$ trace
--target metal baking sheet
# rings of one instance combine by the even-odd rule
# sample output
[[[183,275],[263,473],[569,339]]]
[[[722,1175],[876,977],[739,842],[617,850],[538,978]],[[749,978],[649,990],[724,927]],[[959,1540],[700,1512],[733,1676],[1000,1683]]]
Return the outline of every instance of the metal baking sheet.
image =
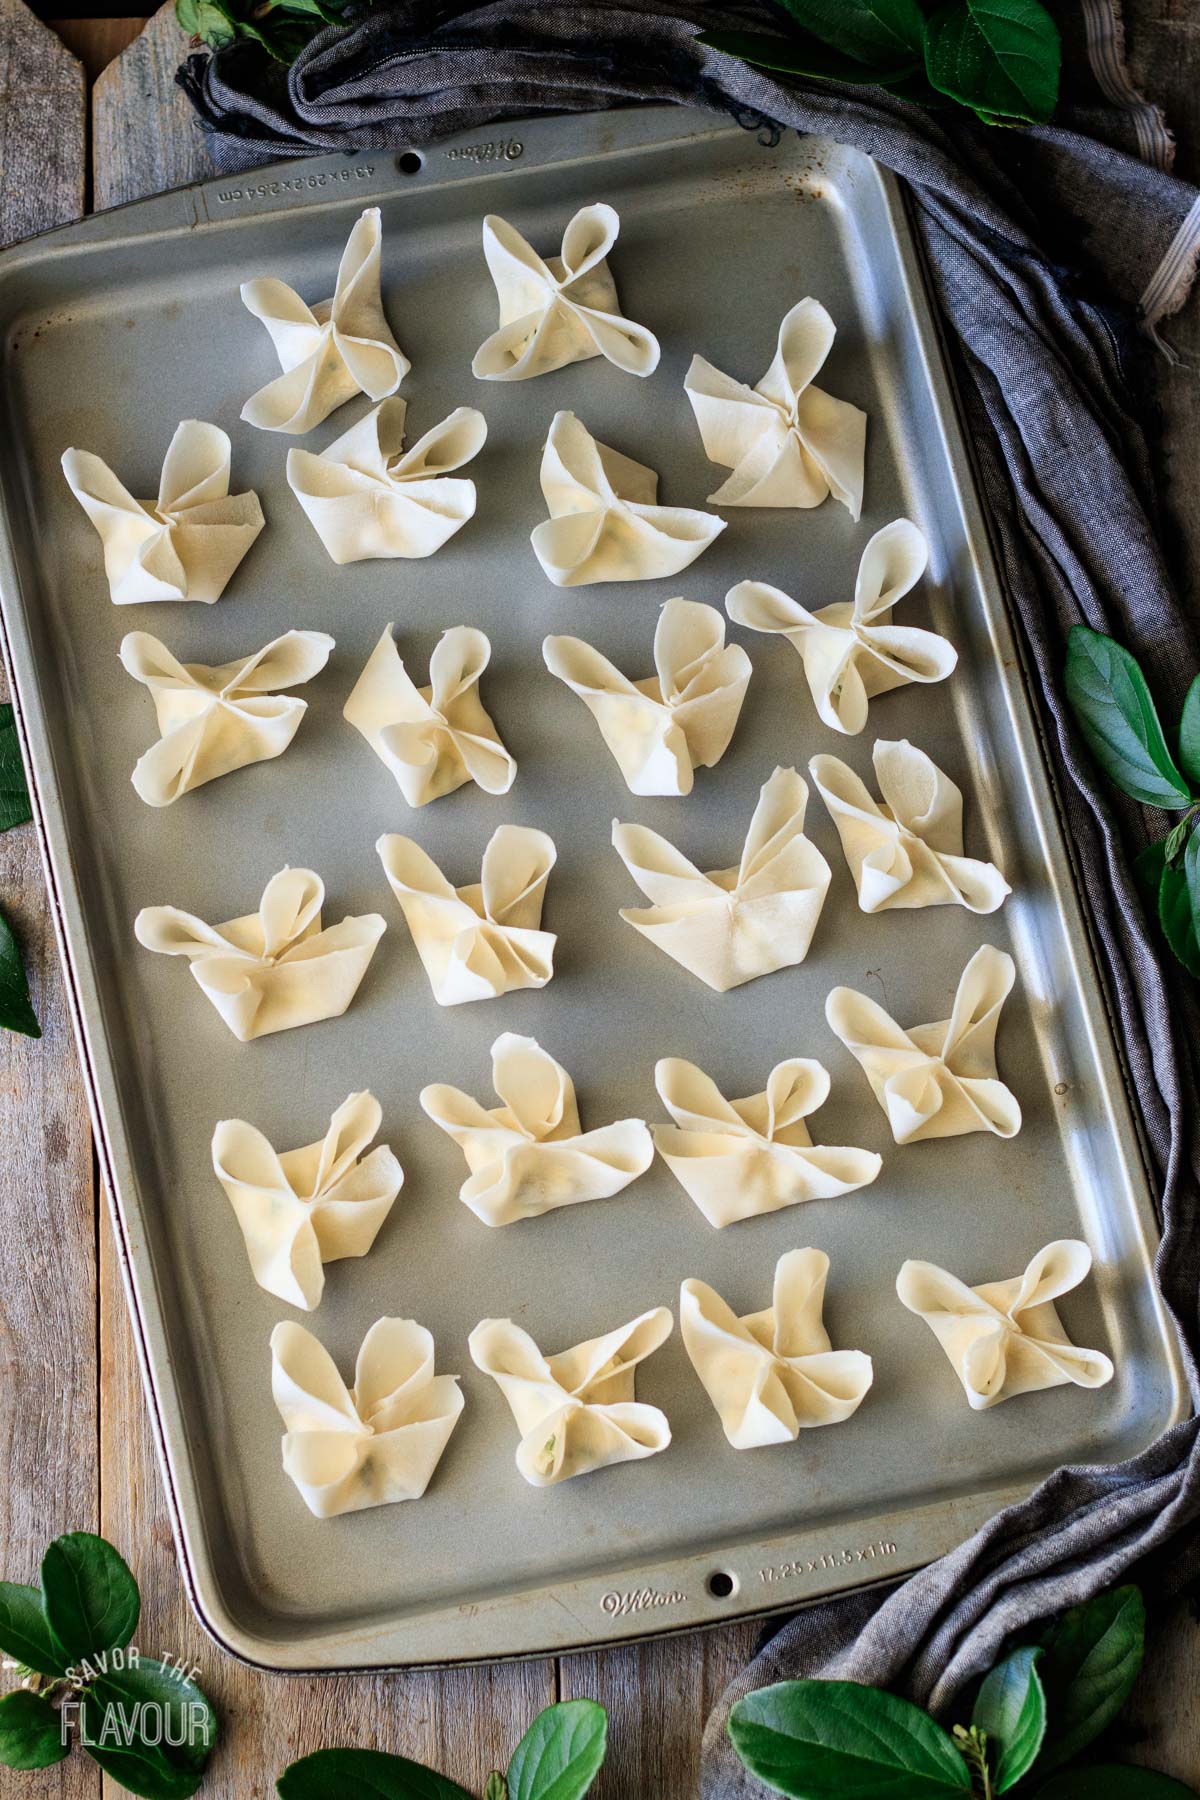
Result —
[[[411,173],[385,155],[320,160],[212,183],[100,217],[10,251],[2,260],[4,627],[94,1113],[186,1578],[201,1620],[236,1655],[278,1670],[378,1667],[550,1652],[759,1612],[910,1568],[946,1550],[1058,1464],[1129,1456],[1181,1414],[1180,1367],[1152,1278],[1153,1210],[1055,807],[897,188],[871,163],[831,144],[788,137],[774,147],[709,115],[661,109],[518,125],[429,149]],[[247,1117],[282,1148],[313,1141],[347,1091],[371,1086],[406,1186],[370,1258],[334,1265],[312,1327],[348,1372],[363,1331],[381,1313],[417,1316],[435,1331],[440,1370],[461,1372],[468,1406],[426,1498],[331,1521],[313,1520],[281,1471],[267,1337],[288,1308],[254,1286],[234,1217],[210,1170],[209,1139],[219,1117]],[[424,1082],[448,1079],[487,1099],[490,1041],[504,1028],[535,1034],[575,1075],[586,1122],[661,1115],[651,1076],[664,1053],[696,1059],[732,1095],[754,1092],[782,1056],[817,1055],[834,1075],[817,1137],[882,1150],[885,1168],[869,1190],[714,1232],[661,1165],[617,1198],[489,1232],[457,1201],[462,1159],[416,1105]],[[874,735],[911,736],[965,789],[969,851],[998,860],[1016,888],[1004,911],[859,914],[833,828],[814,795],[809,826],[835,873],[807,964],[717,997],[636,936],[616,914],[638,898],[608,840],[613,817],[652,823],[706,868],[735,862],[759,787],[774,766],[833,749],[866,774]],[[676,1336],[639,1371],[639,1396],[666,1409],[675,1439],[665,1455],[536,1492],[516,1474],[515,1429],[499,1391],[470,1365],[465,1340],[480,1317],[511,1315],[554,1350],[677,1297],[681,1277],[706,1278],[741,1312],[767,1304],[776,1257],[809,1243],[832,1256],[828,1320],[836,1344],[872,1353],[876,1386],[852,1422],[751,1454],[731,1450]],[[902,512],[918,520],[932,543],[931,570],[903,617],[947,632],[962,654],[951,681],[876,700],[863,737],[838,740],[818,722],[787,643],[743,633],[755,670],[734,746],[685,802],[630,796],[581,704],[542,669],[544,634],[578,632],[633,674],[648,673],[657,607],[675,591],[718,605],[736,579],[762,577],[816,606],[848,595],[866,536]],[[242,278],[273,272],[322,299],[354,216],[376,201],[384,209],[384,304],[414,370],[404,385],[414,437],[461,403],[481,406],[489,423],[475,520],[432,561],[333,567],[284,483],[287,440],[238,423],[241,402],[274,372],[267,336],[237,300]],[[767,367],[784,310],[810,292],[830,307],[839,335],[821,382],[869,412],[865,518],[857,528],[833,501],[812,512],[735,510],[714,549],[673,581],[558,592],[540,574],[527,539],[540,517],[539,450],[554,410],[572,408],[598,437],[660,470],[665,502],[700,506],[721,475],[706,462],[681,383],[693,350],[751,381]],[[379,909],[390,927],[345,1018],[240,1046],[177,962],[141,951],[130,926],[140,906],[171,901],[216,922],[248,910],[284,863],[312,865],[328,884],[327,918]],[[194,415],[232,432],[236,484],[261,494],[269,524],[220,605],[111,606],[94,534],[57,468],[69,443],[99,452],[138,495],[152,493],[172,429]],[[144,627],[185,660],[224,661],[295,625],[330,630],[338,646],[284,759],[222,780],[158,813],[137,800],[129,772],[153,735],[152,706],[117,663],[121,635]],[[860,1071],[825,1026],[822,1002],[837,982],[876,992],[902,1022],[945,1017],[959,970],[984,940],[1012,949],[1020,977],[1000,1027],[999,1060],[1026,1116],[1014,1142],[980,1135],[895,1149]],[[485,838],[505,819],[545,827],[560,850],[544,920],[559,936],[557,974],[548,989],[443,1012],[434,1002],[372,848],[381,831],[412,833],[457,882],[475,878]],[[523,385],[477,384],[470,356],[496,322],[479,221],[498,209],[547,252],[578,205],[602,197],[622,216],[614,266],[625,309],[662,338],[661,369],[642,383],[596,360]],[[1097,1273],[1063,1308],[1071,1335],[1114,1356],[1117,1379],[1097,1394],[1064,1388],[973,1415],[932,1335],[894,1297],[903,1258],[934,1257],[971,1282],[1014,1273],[1053,1236],[1089,1241]],[[451,623],[482,626],[495,646],[485,697],[521,767],[507,800],[470,788],[413,814],[340,709],[386,622],[416,669]],[[368,407],[361,398],[304,441],[320,449]]]

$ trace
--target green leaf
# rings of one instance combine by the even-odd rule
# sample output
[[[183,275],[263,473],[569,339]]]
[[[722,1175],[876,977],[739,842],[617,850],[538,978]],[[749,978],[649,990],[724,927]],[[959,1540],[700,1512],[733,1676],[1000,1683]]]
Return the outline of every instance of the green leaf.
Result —
[[[210,1702],[196,1684],[160,1661],[139,1656],[122,1669],[111,1669],[91,1682],[80,1702],[80,1742],[89,1755],[122,1786],[147,1800],[187,1800],[201,1784],[217,1733],[216,1717]]]
[[[1129,1693],[1141,1665],[1144,1648],[1145,1612],[1141,1592],[1135,1585],[1126,1585],[1095,1596],[1093,1600],[1064,1612],[1043,1637],[1044,1654],[1038,1670],[1046,1693],[1049,1723],[1036,1771],[1043,1775],[1080,1753],[1116,1716]]]
[[[60,1761],[69,1753],[70,1743],[64,1740],[60,1715],[45,1697],[26,1689],[17,1689],[0,1697],[0,1765],[19,1770],[34,1770],[48,1767]]]
[[[61,1676],[66,1672],[67,1662],[53,1639],[43,1611],[41,1592],[34,1587],[0,1581],[0,1649],[27,1668],[49,1676]]]
[[[238,35],[238,26],[227,9],[213,0],[176,0],[176,17],[180,25],[190,35],[198,37],[211,48],[217,49],[233,42]]]
[[[935,11],[926,24],[924,42],[927,75],[935,88],[987,115],[1039,123],[1051,119],[1057,102],[1061,49],[1058,29],[1048,10],[1036,0],[950,0]]]
[[[1044,1653],[1040,1647],[1020,1647],[989,1672],[982,1683],[972,1715],[972,1724],[984,1732],[995,1755],[993,1786],[996,1795],[1006,1792],[1031,1768],[1040,1749],[1046,1729],[1046,1700],[1036,1665]]]
[[[491,1771],[484,1791],[483,1800],[509,1800],[509,1792],[507,1783],[504,1775],[498,1771]]]
[[[1157,917],[1158,896],[1162,873],[1165,864],[1166,840],[1162,839],[1151,844],[1136,854],[1133,866],[1137,882],[1148,905]]]
[[[1035,1800],[1098,1800],[1102,1796],[1104,1800],[1190,1800],[1196,1800],[1196,1790],[1161,1773],[1134,1765],[1105,1764],[1084,1766],[1061,1772],[1036,1791]]]
[[[1186,868],[1167,863],[1163,866],[1158,895],[1158,911],[1160,926],[1174,955],[1191,975],[1200,979],[1200,940],[1197,936],[1193,898]]]
[[[4,702],[0,707],[0,833],[31,820],[32,814],[12,705]]]
[[[605,1759],[607,1735],[607,1711],[591,1699],[578,1699],[548,1706],[538,1715],[518,1745],[509,1764],[507,1780],[509,1800],[579,1800],[588,1792]]]
[[[1178,733],[1179,766],[1196,789],[1200,789],[1200,674],[1193,679],[1185,697]]]
[[[1078,624],[1069,633],[1065,678],[1067,697],[1090,750],[1102,770],[1128,795],[1146,804],[1176,811],[1191,803],[1190,789],[1170,755],[1146,681],[1134,658],[1111,638]]]
[[[1190,809],[1172,828],[1164,841],[1164,855],[1166,862],[1174,866],[1178,865],[1181,861],[1195,822],[1195,813]]]
[[[0,913],[0,1028],[10,1030],[34,1038],[40,1038],[41,1030],[30,999],[27,981],[18,945],[7,920]]]
[[[882,85],[885,81],[900,80],[918,69],[919,65],[914,59],[905,64],[892,61],[868,64],[839,53],[811,37],[783,38],[761,33],[732,31],[699,34],[695,41],[703,45],[735,56],[745,62],[779,72],[854,85]]]
[[[920,63],[923,48],[924,16],[916,0],[783,0],[783,4],[804,30],[811,33],[831,47],[863,63]]]
[[[950,1737],[918,1707],[878,1689],[849,1682],[807,1680],[781,1683],[751,1693],[732,1707],[728,1729],[733,1745],[745,1766],[769,1787],[800,1800],[913,1800],[970,1794],[972,1780]]]
[[[428,1768],[400,1756],[372,1750],[332,1748],[316,1752],[289,1765],[276,1781],[276,1793],[284,1800],[372,1800],[473,1800],[464,1789]]]
[[[140,1610],[140,1598],[136,1580],[116,1550],[102,1538],[82,1531],[58,1537],[47,1548],[40,1568],[43,1611],[54,1639],[72,1662],[88,1659],[93,1662],[106,1651],[128,1645],[137,1626]]]

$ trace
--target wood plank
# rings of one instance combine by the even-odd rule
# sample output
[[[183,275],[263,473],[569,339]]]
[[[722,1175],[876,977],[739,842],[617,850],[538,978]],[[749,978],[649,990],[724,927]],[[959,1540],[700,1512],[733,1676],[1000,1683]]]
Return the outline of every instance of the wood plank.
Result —
[[[0,1309],[0,1463],[8,1476],[0,1486],[0,1533],[6,1578],[34,1581],[44,1545],[58,1532],[97,1525],[94,1215],[91,1136],[34,827],[27,824],[0,837],[0,902],[21,946],[43,1035],[40,1041],[0,1032],[0,1241],[9,1246]],[[77,217],[83,208],[85,165],[85,95],[81,66],[18,0],[0,0],[0,244]],[[96,1767],[78,1753],[40,1776],[40,1792],[54,1800],[94,1800],[100,1790]]]
[[[106,67],[120,55],[138,36],[146,23],[147,15],[108,18],[54,18],[47,21],[53,31],[82,64],[88,84],[92,84]]]
[[[0,0],[0,244],[10,243],[81,216],[84,205],[86,162],[85,114],[86,98],[82,67],[47,27],[32,15],[20,0]]]
[[[705,1719],[729,1680],[744,1666],[761,1633],[761,1625],[739,1624],[560,1660],[561,1698],[589,1697],[600,1701],[609,1712],[609,1748],[606,1763],[588,1800],[631,1800],[634,1796],[665,1800],[693,1800],[699,1789],[699,1752]]]
[[[137,1641],[147,1655],[183,1655],[200,1668],[200,1683],[221,1713],[222,1733],[203,1791],[204,1800],[239,1800],[272,1793],[274,1780],[289,1760],[333,1744],[388,1749],[428,1763],[478,1792],[492,1766],[503,1766],[527,1722],[554,1697],[554,1664],[544,1661],[457,1671],[371,1677],[281,1678],[249,1670],[216,1649],[190,1611],[178,1573],[107,1211],[100,1238],[101,1444],[102,1532],[126,1551],[138,1575],[145,1604]],[[105,1779],[105,1800],[122,1800],[123,1790]]]
[[[189,45],[169,0],[149,20],[138,38],[102,72],[94,87],[92,140],[94,205],[97,211],[209,177],[215,170],[196,116],[173,77]]]

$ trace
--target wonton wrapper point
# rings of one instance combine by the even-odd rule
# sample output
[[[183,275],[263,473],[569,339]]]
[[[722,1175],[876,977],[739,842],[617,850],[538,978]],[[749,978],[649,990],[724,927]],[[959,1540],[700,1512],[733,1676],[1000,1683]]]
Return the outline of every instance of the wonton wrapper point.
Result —
[[[557,587],[662,579],[674,576],[694,562],[725,528],[726,522],[700,510],[657,505],[658,476],[655,471],[595,440],[573,413],[560,410],[552,420],[542,456],[540,479],[550,518],[534,527],[530,541],[545,575]]]
[[[964,856],[961,791],[927,755],[906,740],[878,740],[873,747],[873,764],[883,801],[876,802],[859,775],[833,755],[815,755],[808,770],[836,827],[863,913],[956,904],[983,915],[997,910],[1012,889],[995,865]]]
[[[622,908],[619,917],[716,992],[723,993],[746,982],[801,963],[807,955],[832,876],[827,861],[803,831],[808,787],[794,769],[777,768],[762,788],[738,867],[702,873],[663,836],[643,825],[614,823],[611,840],[629,872],[652,904],[646,908]]]
[[[736,728],[752,670],[749,657],[740,646],[725,644],[725,623],[717,609],[676,596],[662,605],[654,636],[655,675],[635,681],[627,677],[584,639],[550,635],[543,642],[543,657],[549,671],[586,703],[631,792],[644,796],[685,795],[691,792],[696,766],[713,768],[725,753]]]
[[[809,1247],[781,1255],[775,1268],[772,1305],[763,1311],[739,1318],[715,1290],[700,1280],[684,1280],[680,1294],[680,1327],[687,1354],[720,1419],[727,1440],[737,1450],[794,1442],[802,1429],[842,1423],[855,1413],[873,1383],[872,1358],[860,1351],[834,1351],[821,1317],[830,1258],[823,1252]]]
[[[489,794],[506,794],[515,780],[517,764],[503,743],[479,696],[479,682],[491,657],[491,645],[483,631],[459,625],[444,631],[430,659],[430,684],[418,688],[409,675],[393,639],[393,626],[386,625],[343,709],[343,717],[358,730],[394,778],[409,806],[418,808],[473,781]]]
[[[866,726],[870,699],[911,683],[931,684],[947,679],[957,665],[957,653],[948,640],[931,631],[886,623],[892,609],[919,581],[927,565],[928,547],[919,527],[902,517],[875,533],[864,549],[856,579],[854,602],[829,605],[813,613],[782,591],[765,583],[744,580],[725,596],[728,616],[746,629],[785,636],[800,655],[813,701],[822,720],[837,732],[854,736]]]
[[[277,1324],[271,1336],[273,1398],[287,1429],[282,1442],[283,1467],[314,1517],[322,1518],[422,1497],[465,1406],[456,1376],[436,1376],[431,1332],[411,1319],[381,1318],[368,1330],[357,1356],[354,1389],[348,1389],[329,1353],[307,1329],[293,1320]]]
[[[610,205],[596,204],[579,208],[564,230],[560,256],[543,259],[510,223],[491,213],[483,220],[483,248],[499,301],[500,325],[475,354],[471,370],[478,379],[514,382],[549,373],[575,362],[602,356],[622,370],[644,378],[654,371],[661,351],[653,332],[623,317],[607,259],[619,233],[619,216]]]
[[[425,1112],[464,1152],[470,1173],[458,1196],[485,1224],[499,1227],[567,1206],[615,1196],[647,1170],[653,1160],[654,1144],[643,1120],[627,1119],[583,1133],[573,1084],[567,1071],[532,1038],[505,1032],[492,1045],[493,1085],[502,1105],[489,1111],[461,1089],[441,1083],[424,1087],[419,1100]]]
[[[334,1111],[323,1139],[299,1149],[277,1152],[262,1132],[239,1118],[219,1121],[212,1138],[213,1168],[241,1227],[255,1281],[267,1292],[308,1312],[316,1308],[324,1292],[324,1263],[367,1255],[403,1184],[403,1170],[388,1145],[366,1152],[379,1130],[383,1113],[376,1098],[366,1091],[352,1094]]]
[[[828,312],[816,299],[806,298],[790,309],[779,327],[776,354],[767,372],[753,389],[721,372],[701,356],[694,356],[684,383],[709,460],[733,470],[727,480],[707,500],[717,506],[812,508],[833,494],[857,523],[862,507],[867,414],[811,385],[831,351],[836,329]]]
[[[244,1043],[271,1033],[339,1016],[350,1006],[386,926],[378,913],[346,918],[337,925],[321,928],[324,883],[312,870],[286,867],[268,881],[257,912],[214,927],[172,905],[142,908],[134,922],[135,934],[144,947],[157,953],[187,957],[194,979],[237,1038]]]
[[[1006,1140],[1016,1135],[1022,1123],[1019,1102],[997,1075],[995,1040],[1000,1012],[1015,982],[1015,965],[1008,954],[986,944],[973,955],[961,974],[949,1020],[902,1029],[876,1001],[846,986],[833,989],[826,1000],[826,1017],[832,1030],[859,1063],[887,1117],[896,1144],[987,1130]]]
[[[382,231],[379,207],[366,208],[350,232],[339,264],[334,297],[310,308],[288,284],[274,277],[255,279],[241,285],[242,303],[268,330],[283,372],[252,396],[242,408],[241,419],[259,428],[291,435],[305,434],[361,391],[377,402],[396,391],[411,365],[395,342],[383,312],[380,288]]]
[[[710,1077],[684,1058],[663,1058],[655,1067],[655,1086],[675,1124],[652,1128],[659,1154],[709,1223],[719,1230],[736,1222],[812,1200],[838,1197],[872,1183],[883,1165],[878,1154],[852,1147],[813,1145],[805,1120],[825,1102],[831,1087],[827,1071],[815,1059],[795,1058],[776,1064],[762,1093],[731,1102],[726,1100]]]
[[[280,756],[290,745],[308,706],[304,700],[272,691],[309,682],[324,668],[335,640],[323,632],[289,631],[252,654],[223,665],[181,664],[160,640],[145,632],[131,632],[122,640],[119,656],[127,672],[149,690],[154,705],[161,739],[141,756],[131,780],[142,801],[159,808],[213,780],[253,764]]]
[[[1064,1330],[1054,1301],[1081,1284],[1091,1269],[1091,1252],[1083,1241],[1068,1239],[1053,1241],[1034,1256],[1021,1276],[971,1287],[934,1263],[907,1260],[897,1278],[897,1294],[907,1309],[925,1320],[942,1346],[974,1411],[981,1411],[1020,1394],[1070,1383],[1090,1389],[1106,1385],[1116,1371],[1105,1354],[1073,1345]]]
[[[558,852],[548,834],[532,828],[509,825],[499,827],[484,849],[480,882],[456,888],[448,881],[429,855],[413,840],[397,834],[382,835],[375,846],[439,1005],[450,1006],[496,997],[515,989],[544,987],[552,977],[555,935],[539,928],[546,886]]]
[[[402,451],[407,403],[399,396],[386,399],[320,454],[296,446],[287,453],[287,482],[335,564],[342,566],[363,560],[392,558],[421,559],[434,554],[475,515],[476,483],[452,473],[479,454],[488,433],[483,413],[462,406],[424,434],[408,451]]]
[[[471,1334],[468,1345],[474,1363],[499,1384],[522,1436],[515,1456],[518,1471],[531,1486],[544,1487],[618,1463],[643,1459],[666,1450],[671,1440],[670,1426],[661,1409],[635,1401],[636,1366],[666,1341],[674,1327],[671,1312],[661,1306],[644,1313],[627,1324],[550,1357],[544,1357],[530,1334],[509,1320],[484,1319]]]
[[[174,601],[216,602],[266,522],[256,492],[230,495],[231,440],[221,428],[199,420],[183,420],[176,429],[163,462],[157,501],[136,501],[100,456],[72,448],[64,452],[60,462],[67,482],[101,538],[106,576],[114,605]]]

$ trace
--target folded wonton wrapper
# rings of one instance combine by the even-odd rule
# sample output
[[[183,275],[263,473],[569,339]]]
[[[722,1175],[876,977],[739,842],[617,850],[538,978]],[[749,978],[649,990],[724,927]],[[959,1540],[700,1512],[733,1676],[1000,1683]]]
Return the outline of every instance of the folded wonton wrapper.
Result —
[[[413,1320],[381,1318],[370,1327],[357,1355],[354,1389],[347,1389],[331,1356],[310,1332],[292,1320],[278,1324],[271,1335],[273,1397],[287,1429],[282,1441],[283,1467],[314,1516],[325,1518],[376,1506],[422,1497],[464,1407],[457,1376],[435,1376],[433,1335]]]
[[[323,1296],[325,1263],[368,1254],[403,1183],[403,1170],[388,1145],[363,1154],[379,1130],[383,1110],[370,1092],[351,1094],[335,1111],[322,1141],[279,1154],[257,1128],[239,1119],[219,1121],[212,1139],[212,1164],[242,1229],[254,1278],[265,1291],[308,1312],[315,1309]]]
[[[483,219],[483,251],[497,291],[501,326],[475,354],[471,370],[480,379],[500,381],[520,380],[548,373],[574,362],[602,356],[623,370],[642,377],[651,374],[658,364],[661,348],[651,331],[621,316],[615,285],[606,260],[619,234],[619,216],[611,206],[596,204],[581,208],[565,228],[560,256],[543,260],[513,226],[494,214]]]
[[[686,1351],[720,1418],[726,1439],[737,1450],[795,1441],[802,1429],[841,1423],[853,1415],[872,1386],[872,1358],[860,1351],[834,1351],[822,1319],[825,1288],[830,1264],[826,1253],[809,1247],[781,1255],[775,1269],[772,1307],[740,1319],[712,1288],[697,1279],[683,1281],[680,1296],[680,1325]]]
[[[499,1384],[522,1434],[515,1464],[528,1484],[541,1488],[615,1463],[644,1459],[668,1448],[671,1429],[660,1409],[634,1400],[636,1366],[669,1338],[674,1323],[668,1309],[659,1307],[608,1333],[550,1357],[543,1357],[531,1335],[508,1320],[485,1319],[472,1332],[468,1343],[473,1362]]]
[[[489,794],[507,793],[515,780],[517,764],[500,740],[495,725],[482,704],[477,685],[491,657],[491,644],[483,631],[458,625],[445,631],[430,657],[430,684],[419,689],[408,674],[394,642],[390,623],[383,631],[344,708],[343,717],[360,732],[395,779],[409,806],[420,807],[473,781]]]
[[[692,790],[695,766],[713,767],[725,753],[736,727],[751,673],[750,658],[740,646],[725,646],[725,622],[715,608],[676,597],[662,606],[654,638],[655,675],[635,682],[624,675],[601,653],[579,638],[552,636],[545,639],[542,652],[548,669],[587,704],[632,793],[645,796],[686,795]]]
[[[336,565],[374,558],[424,558],[436,552],[475,514],[476,492],[474,481],[452,475],[481,451],[488,431],[483,414],[473,408],[458,408],[403,453],[406,401],[398,397],[387,399],[319,455],[299,447],[288,451],[286,480]]]
[[[627,1119],[583,1133],[573,1084],[566,1070],[531,1038],[505,1032],[492,1045],[493,1085],[502,1105],[490,1111],[457,1088],[440,1083],[424,1087],[419,1099],[426,1114],[462,1148],[471,1174],[460,1190],[460,1198],[485,1224],[497,1227],[571,1205],[614,1196],[647,1170],[653,1160],[654,1144],[643,1120]]]
[[[877,532],[867,543],[860,563],[853,604],[839,603],[812,613],[777,588],[758,582],[741,582],[726,595],[728,616],[748,629],[787,636],[801,656],[812,696],[822,721],[841,733],[855,735],[866,725],[869,699],[909,683],[937,683],[950,675],[957,664],[957,653],[946,639],[930,631],[885,623],[894,605],[915,586],[926,568],[928,549],[922,533],[913,522],[901,518]]]
[[[266,522],[256,493],[230,495],[231,443],[227,434],[215,425],[187,419],[177,427],[162,466],[157,502],[137,502],[98,455],[69,448],[60,461],[69,485],[100,536],[111,597],[116,605],[175,600],[215,603]]]
[[[128,633],[120,645],[120,658],[128,673],[148,689],[154,702],[161,738],[137,762],[131,779],[138,794],[148,804],[160,808],[212,780],[252,764],[277,757],[289,747],[307,708],[305,700],[273,691],[308,682],[325,667],[335,639],[317,631],[289,631],[250,656],[224,665],[181,664],[159,640],[144,632]]]
[[[380,290],[382,224],[378,206],[366,209],[352,228],[339,265],[334,297],[310,308],[290,286],[276,278],[259,278],[241,285],[242,302],[270,333],[283,373],[252,396],[242,408],[241,419],[259,428],[294,435],[306,433],[360,391],[376,402],[396,391],[411,365],[396,344],[383,313]]]
[[[1069,1383],[1086,1388],[1100,1388],[1112,1379],[1115,1367],[1105,1354],[1071,1344],[1053,1302],[1083,1282],[1092,1265],[1091,1252],[1082,1240],[1053,1241],[1033,1257],[1020,1277],[970,1287],[935,1264],[906,1260],[897,1278],[897,1292],[903,1304],[929,1324],[957,1374],[973,1410],[981,1411],[1017,1395]]]
[[[664,1058],[655,1067],[656,1090],[676,1123],[652,1128],[656,1147],[691,1199],[715,1228],[810,1200],[837,1197],[872,1183],[883,1165],[879,1155],[858,1148],[814,1146],[804,1120],[829,1097],[830,1077],[822,1065],[813,1059],[788,1059],[772,1069],[765,1092],[732,1102],[726,1100],[710,1077],[695,1065],[680,1058]]]
[[[832,493],[858,521],[863,497],[866,413],[811,386],[831,350],[836,329],[825,307],[808,297],[792,308],[780,324],[776,354],[766,374],[753,389],[723,373],[700,356],[694,356],[684,383],[709,460],[734,471],[722,486],[707,498],[712,505],[812,508]]]
[[[384,835],[375,844],[387,877],[404,916],[438,1004],[449,1006],[495,997],[516,989],[544,987],[552,977],[555,934],[539,929],[547,880],[556,860],[556,848],[547,834],[532,828],[508,825],[499,827],[484,850],[480,883],[455,889],[420,845],[401,835]]]
[[[984,915],[998,909],[1012,889],[994,865],[964,856],[961,791],[926,754],[907,741],[877,740],[871,753],[883,803],[876,802],[859,776],[835,756],[813,756],[808,769],[838,831],[863,913],[955,904]]]
[[[826,1000],[826,1017],[833,1031],[864,1069],[875,1096],[886,1113],[896,1144],[987,1130],[1005,1139],[1015,1136],[1022,1122],[1018,1100],[996,1075],[995,1040],[1000,1011],[1015,981],[1015,966],[1010,955],[985,944],[971,958],[960,977],[950,1020],[902,1029],[876,1001],[847,987],[834,988]]]
[[[530,541],[542,569],[555,586],[570,587],[604,582],[641,581],[671,577],[690,565],[725,528],[725,522],[700,510],[656,505],[658,478],[655,472],[595,440],[572,412],[560,411],[553,418],[542,456],[541,486],[551,518],[533,528]]]
[[[325,893],[323,881],[311,870],[285,868],[268,881],[257,912],[215,927],[173,906],[151,906],[138,913],[134,926],[137,939],[150,951],[188,958],[193,977],[239,1041],[245,1042],[275,1032],[342,1015],[353,999],[386,926],[378,913],[345,918],[337,925],[321,929],[321,910]]]
[[[703,873],[662,836],[645,826],[613,822],[612,843],[651,905],[645,909],[622,908],[620,917],[718,993],[805,960],[831,878],[828,862],[803,832],[808,788],[795,770],[778,768],[762,788],[738,867]]]

